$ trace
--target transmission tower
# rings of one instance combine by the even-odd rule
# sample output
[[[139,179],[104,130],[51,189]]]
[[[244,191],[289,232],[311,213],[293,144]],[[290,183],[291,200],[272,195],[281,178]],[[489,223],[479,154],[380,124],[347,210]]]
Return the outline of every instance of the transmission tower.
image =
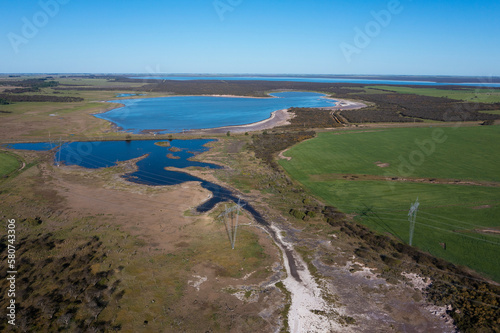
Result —
[[[412,246],[412,243],[415,225],[417,213],[420,204],[418,201],[418,196],[415,202],[410,208],[408,215],[408,219],[410,223],[409,240],[409,245]]]
[[[57,152],[56,153],[55,158],[56,156],[56,164],[58,168],[60,166],[61,158],[61,153],[63,146],[63,142],[61,138],[60,137],[58,142],[57,140],[57,146],[59,147]]]
[[[225,211],[221,213],[218,217],[224,224],[231,244],[231,248],[234,249],[235,247],[236,238],[237,230],[239,222],[239,215],[241,208],[246,205],[241,205],[241,200],[242,199],[238,198],[238,202],[236,205],[229,208],[225,204]],[[236,212],[236,220],[234,217],[234,212]]]
[[[52,139],[49,131],[49,142],[51,151],[55,146],[57,149],[54,155],[54,163],[58,168],[61,164],[61,153],[63,148],[64,142],[60,136],[59,139]]]

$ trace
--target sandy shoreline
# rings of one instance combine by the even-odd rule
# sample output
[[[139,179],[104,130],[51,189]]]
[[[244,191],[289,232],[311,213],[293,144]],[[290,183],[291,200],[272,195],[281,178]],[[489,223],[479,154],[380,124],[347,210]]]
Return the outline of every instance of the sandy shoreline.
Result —
[[[348,100],[342,99],[338,99],[330,98],[335,100],[336,102],[335,106],[331,107],[326,107],[320,108],[318,109],[337,110],[350,110],[363,108],[368,106],[365,104],[360,102],[356,102]]]
[[[290,124],[289,120],[293,118],[294,115],[288,112],[288,109],[283,109],[272,112],[269,118],[258,122],[241,125],[237,125],[202,129],[195,129],[187,131],[184,133],[193,134],[214,134],[227,133],[228,130],[232,133],[238,133],[258,131],[269,129]],[[321,107],[317,109],[336,110],[349,110],[358,109],[368,106],[360,102],[355,102],[342,99],[335,99],[335,106],[331,107]]]
[[[258,131],[268,129],[289,124],[289,120],[293,117],[294,114],[288,113],[288,109],[283,109],[272,112],[270,117],[261,121],[256,122],[242,125],[236,125],[202,129],[195,129],[187,131],[184,133],[193,134],[213,134],[226,133],[228,130],[232,133],[241,133],[245,132]]]
[[[260,99],[277,98],[279,97],[273,96],[268,94],[268,97],[264,97],[248,96],[229,95],[185,95],[185,97],[196,96],[213,97],[217,97],[234,98],[241,98]]]

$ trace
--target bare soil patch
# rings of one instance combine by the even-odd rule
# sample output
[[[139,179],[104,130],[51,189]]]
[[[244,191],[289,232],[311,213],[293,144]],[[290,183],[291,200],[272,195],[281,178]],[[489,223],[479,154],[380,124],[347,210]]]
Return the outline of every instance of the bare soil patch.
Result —
[[[288,148],[280,152],[278,156],[280,160],[281,159],[285,159],[289,161],[293,158],[292,157],[284,156],[284,153],[290,149]]]
[[[371,175],[361,174],[345,174],[329,173],[327,174],[322,174],[310,175],[309,178],[312,181],[323,181],[340,180],[363,181],[369,180],[390,181],[401,182],[424,183],[439,184],[458,185],[500,187],[500,182],[484,181],[474,181],[454,179],[421,178],[406,178],[395,176],[394,177],[388,176]],[[475,209],[488,208],[484,206],[479,206]]]
[[[476,229],[475,231],[480,233],[493,234],[500,234],[500,230],[496,229]]]
[[[385,168],[390,166],[390,164],[389,163],[385,163],[378,161],[374,163],[376,164],[376,165],[381,168]]]
[[[238,140],[233,142],[228,146],[227,150],[229,154],[234,154],[239,153],[242,148],[244,147],[245,143],[245,141],[242,141]]]
[[[491,208],[491,205],[480,205],[482,206],[477,206],[471,208],[473,209],[482,209]]]

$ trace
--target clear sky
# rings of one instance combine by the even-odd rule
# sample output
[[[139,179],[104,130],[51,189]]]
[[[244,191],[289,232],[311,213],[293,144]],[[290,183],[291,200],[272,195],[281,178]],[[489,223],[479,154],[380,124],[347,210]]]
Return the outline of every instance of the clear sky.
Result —
[[[0,0],[2,10],[0,22],[0,73],[212,73],[379,74],[500,76],[500,0],[353,0],[349,1],[329,0],[145,0],[141,1],[123,0],[30,0],[16,1]]]

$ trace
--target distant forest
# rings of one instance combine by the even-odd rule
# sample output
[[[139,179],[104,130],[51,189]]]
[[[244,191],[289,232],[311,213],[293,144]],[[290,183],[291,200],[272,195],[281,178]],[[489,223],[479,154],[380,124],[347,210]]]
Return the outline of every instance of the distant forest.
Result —
[[[43,88],[53,88],[59,86],[59,82],[52,80],[48,81],[47,77],[39,79],[32,79],[16,80],[0,81],[0,86],[13,86],[18,88],[8,89],[4,90],[0,95],[0,105],[4,105],[16,102],[78,102],[83,101],[83,98],[77,97],[60,97],[49,95],[21,95],[25,93],[38,92]]]

